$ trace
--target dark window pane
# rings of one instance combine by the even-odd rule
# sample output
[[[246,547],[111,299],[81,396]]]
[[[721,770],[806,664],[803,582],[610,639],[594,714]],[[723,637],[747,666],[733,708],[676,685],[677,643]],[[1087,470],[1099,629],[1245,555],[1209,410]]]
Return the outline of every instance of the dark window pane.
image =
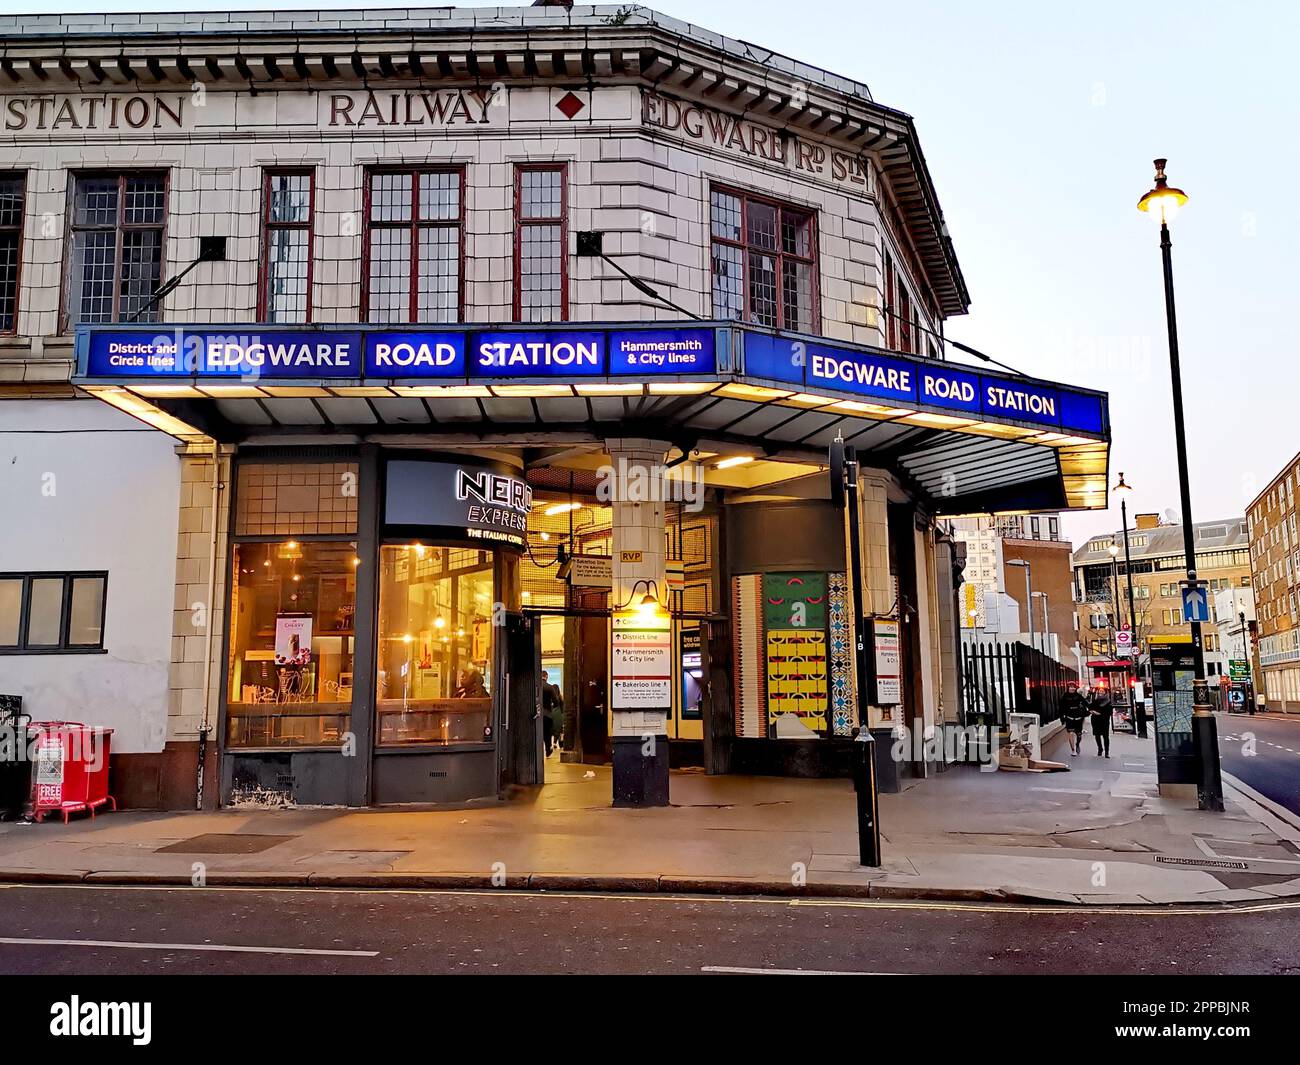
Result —
[[[777,309],[776,257],[751,250],[749,254],[749,303],[750,321],[770,327],[778,326]]]
[[[782,250],[786,253],[806,258],[811,255],[811,216],[803,213],[789,210],[782,210]]]
[[[767,204],[750,202],[746,210],[747,241],[752,247],[773,251],[778,250],[777,239],[777,208]]]
[[[17,303],[19,241],[19,234],[14,231],[6,232],[0,231],[0,332],[8,332],[14,328]]]
[[[521,217],[525,219],[552,219],[559,218],[562,210],[561,199],[562,173],[558,170],[523,170],[520,175],[520,183]]]
[[[738,242],[741,238],[741,203],[740,198],[731,194],[714,191],[711,197],[711,221],[712,233],[715,238]]]
[[[19,630],[23,581],[18,578],[0,580],[0,647],[15,647],[19,642]]]
[[[74,226],[113,226],[117,224],[119,185],[117,177],[77,178],[74,199]]]
[[[307,271],[308,232],[304,229],[274,229],[268,235],[266,294],[266,320],[273,323],[305,322],[308,298]]]
[[[49,647],[58,646],[60,642],[64,579],[60,578],[33,578],[30,583],[30,597],[26,645],[33,647]]]
[[[159,285],[161,270],[162,235],[159,229],[125,231],[123,237],[120,290],[120,314],[122,319],[130,319],[153,296]],[[150,322],[159,320],[161,309],[157,303],[135,320]]]
[[[370,237],[369,292],[369,321],[373,323],[407,323],[410,319],[410,230],[406,228],[372,229]]]
[[[412,175],[405,173],[379,173],[371,175],[371,193],[370,216],[372,221],[409,221],[411,217]]]
[[[71,579],[71,601],[68,646],[97,647],[102,643],[102,621],[104,602],[105,580],[101,577],[76,577]]]
[[[419,179],[419,217],[423,220],[454,220],[460,217],[460,172],[435,172],[420,174]]]
[[[457,321],[459,314],[459,277],[460,257],[459,227],[440,226],[421,228],[420,233],[419,256],[419,279],[417,315],[420,322],[450,323]]]
[[[70,314],[75,322],[94,324],[113,322],[113,305],[116,246],[116,230],[84,230],[74,233],[73,242]]]
[[[270,192],[268,210],[268,219],[270,223],[308,223],[310,215],[310,205],[311,179],[309,174],[272,174],[269,178]]]
[[[126,181],[126,194],[124,212],[124,221],[128,224],[138,224],[161,225],[164,219],[164,182],[161,176],[129,176]]]
[[[19,227],[22,221],[23,205],[23,179],[21,175],[0,175],[0,228],[9,227]]]
[[[784,259],[783,267],[784,328],[792,330],[808,332],[812,330],[812,269],[810,264],[789,259]]]
[[[742,295],[743,275],[742,252],[740,248],[716,244],[713,249],[713,293],[714,315],[720,319],[740,320],[742,316]]]

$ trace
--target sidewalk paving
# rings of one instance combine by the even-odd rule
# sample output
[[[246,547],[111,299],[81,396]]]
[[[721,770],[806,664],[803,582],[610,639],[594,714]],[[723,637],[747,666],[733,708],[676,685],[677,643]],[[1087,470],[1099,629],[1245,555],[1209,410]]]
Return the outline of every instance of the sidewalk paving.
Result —
[[[1070,763],[1069,773],[988,773],[962,766],[881,797],[884,865],[876,870],[858,866],[854,795],[849,781],[673,774],[671,808],[613,809],[608,768],[547,763],[552,784],[522,791],[511,800],[449,809],[385,810],[236,808],[213,812],[126,812],[45,825],[0,824],[0,881],[443,888],[472,887],[1041,901],[1122,905],[1257,902],[1300,895],[1300,831],[1240,792],[1230,791],[1225,814],[1207,813],[1157,796],[1153,742],[1115,735],[1110,760],[1097,758],[1086,734],[1083,755],[1071,759],[1061,735],[1048,742],[1045,754]]]

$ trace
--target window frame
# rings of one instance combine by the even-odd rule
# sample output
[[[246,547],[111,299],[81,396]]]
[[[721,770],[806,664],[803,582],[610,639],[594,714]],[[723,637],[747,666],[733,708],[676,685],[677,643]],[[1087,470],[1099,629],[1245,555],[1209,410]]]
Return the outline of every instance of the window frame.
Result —
[[[13,297],[13,319],[10,328],[0,328],[0,336],[12,336],[17,334],[20,301],[22,289],[22,274],[27,198],[27,178],[28,174],[26,169],[0,169],[0,179],[15,178],[19,181],[19,211],[17,225],[12,227],[0,225],[0,232],[13,232],[16,240],[16,252]]]
[[[709,237],[708,280],[712,313],[717,315],[717,308],[713,306],[713,285],[712,256],[714,245],[719,244],[740,250],[742,271],[741,282],[742,313],[738,324],[820,336],[821,325],[820,242],[819,209],[754,192],[722,182],[710,183],[708,197],[705,203],[705,230]],[[780,240],[781,213],[788,209],[808,216],[810,223],[809,243],[810,252],[807,258],[779,249],[774,252],[767,249],[753,247],[747,242],[748,226],[748,205],[752,202],[775,208],[778,212],[778,244]],[[777,283],[777,324],[771,328],[749,318],[749,254],[751,250],[774,255],[777,260],[775,275]],[[785,321],[786,311],[783,284],[783,262],[787,258],[795,262],[804,262],[810,266],[810,307],[811,319],[808,330],[792,328]],[[715,192],[738,197],[741,205],[740,229],[743,239],[736,241],[714,235],[712,224],[712,205]]]
[[[385,165],[364,167],[360,318],[362,323],[370,325],[446,325],[463,323],[465,319],[466,231],[468,214],[466,196],[466,167],[462,164]],[[419,287],[419,230],[423,228],[453,228],[458,228],[457,252],[458,270],[456,298],[457,306],[454,321],[449,323],[423,323],[418,319]],[[408,229],[412,235],[410,242],[410,282],[408,294],[408,317],[404,322],[376,323],[371,321],[371,233],[374,228],[387,229]],[[459,182],[459,213],[454,221],[441,219],[421,220],[418,212],[419,176],[432,173],[456,174]],[[402,175],[409,178],[411,187],[410,218],[405,221],[372,220],[372,178],[378,175]]]
[[[515,163],[513,178],[512,317],[515,323],[522,323],[522,235],[524,224],[558,224],[560,228],[560,321],[569,321],[570,310],[569,239],[569,177],[567,161],[549,163]],[[529,172],[558,172],[560,176],[560,213],[558,217],[537,217],[523,218],[522,210],[523,200],[522,193],[523,175]]]
[[[261,248],[259,260],[260,265],[258,283],[258,322],[267,322],[270,254],[273,232],[281,230],[302,230],[306,232],[306,297],[302,324],[311,324],[313,320],[315,223],[316,166],[277,166],[263,168],[261,223]],[[309,177],[307,222],[272,222],[271,215],[272,179],[279,176],[305,176]],[[279,324],[299,324],[295,323],[274,323]]]
[[[60,322],[65,333],[74,326],[71,304],[73,276],[73,250],[76,232],[82,229],[90,231],[100,227],[76,227],[75,222],[76,183],[83,179],[116,177],[118,184],[118,201],[117,218],[114,225],[115,241],[113,304],[112,320],[105,324],[124,325],[121,315],[121,282],[123,235],[127,230],[158,230],[160,242],[159,280],[155,293],[168,282],[167,268],[170,213],[170,167],[141,166],[120,168],[82,168],[69,171],[65,207],[66,218],[64,239],[63,276],[60,298]],[[124,219],[126,206],[125,187],[127,179],[133,176],[158,176],[162,178],[162,224],[126,223]],[[133,324],[154,324],[139,321]],[[161,305],[156,310],[161,313]]]
[[[102,570],[63,570],[59,571],[12,571],[0,572],[0,581],[18,580],[22,582],[19,601],[18,643],[14,645],[0,645],[0,655],[95,654],[107,654],[105,643],[109,572]],[[59,627],[59,639],[57,644],[29,644],[28,631],[31,613],[32,584],[35,580],[57,579],[62,581]],[[72,591],[74,579],[99,579],[102,583],[99,623],[99,641],[95,644],[69,644],[72,603]]]

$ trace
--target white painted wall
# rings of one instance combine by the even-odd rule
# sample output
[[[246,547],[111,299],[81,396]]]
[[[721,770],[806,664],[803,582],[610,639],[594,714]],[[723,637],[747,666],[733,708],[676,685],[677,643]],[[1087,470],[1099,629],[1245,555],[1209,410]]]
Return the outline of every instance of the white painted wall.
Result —
[[[164,744],[178,529],[179,467],[174,440],[96,400],[5,400],[0,402],[0,572],[103,570],[108,572],[104,654],[0,655],[0,692],[23,695],[24,709],[35,719],[69,719],[114,728],[114,752],[160,751]]]

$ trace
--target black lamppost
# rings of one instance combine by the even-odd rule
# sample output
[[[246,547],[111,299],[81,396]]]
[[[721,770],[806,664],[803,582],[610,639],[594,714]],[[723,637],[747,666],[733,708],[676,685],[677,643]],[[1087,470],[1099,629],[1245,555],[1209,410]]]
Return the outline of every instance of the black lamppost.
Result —
[[[1124,481],[1124,475],[1122,471],[1118,474],[1118,482],[1112,489],[1112,494],[1120,496],[1122,524],[1131,642],[1135,679],[1139,672],[1141,648],[1137,630],[1129,536],[1127,525],[1126,495],[1132,488]],[[1140,738],[1146,738],[1147,734],[1145,713],[1136,708],[1132,684],[1129,684],[1129,695],[1130,719],[1134,724],[1135,734]]]
[[[1169,221],[1188,198],[1182,190],[1168,185],[1165,173],[1166,159],[1155,159],[1155,185],[1139,201],[1138,208],[1159,222],[1172,389],[1174,423],[1180,490],[1186,571],[1188,582],[1196,582],[1195,543],[1187,463],[1185,431],[1169,226]],[[1198,804],[1201,809],[1220,811],[1224,809],[1216,725],[1204,670],[1203,640],[1200,621],[1191,621],[1195,669],[1194,687],[1193,744],[1200,770]]]

